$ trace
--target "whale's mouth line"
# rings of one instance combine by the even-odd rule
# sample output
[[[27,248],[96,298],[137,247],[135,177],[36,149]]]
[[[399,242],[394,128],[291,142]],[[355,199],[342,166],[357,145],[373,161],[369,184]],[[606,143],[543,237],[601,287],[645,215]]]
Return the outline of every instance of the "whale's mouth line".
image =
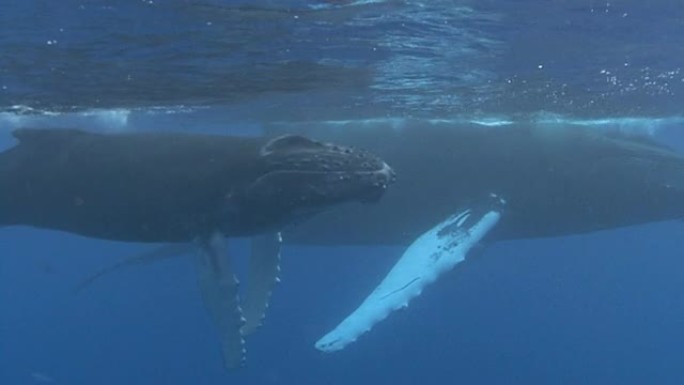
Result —
[[[363,175],[382,174],[386,174],[389,176],[393,176],[394,172],[392,168],[384,162],[382,167],[374,170],[336,170],[332,169],[326,170],[311,170],[291,169],[287,169],[273,170],[266,173],[261,177],[267,176],[272,174],[283,173],[294,173],[314,175],[323,174],[348,174]]]
[[[367,203],[378,202],[395,180],[395,173],[389,165],[381,161],[371,166],[378,166],[374,170],[367,169],[352,169],[342,170],[318,169],[314,170],[290,169],[271,170],[260,176],[246,185],[241,196],[246,199],[265,199],[265,194],[279,194],[284,201],[291,200],[299,202],[306,206],[336,205],[345,201]]]
[[[392,168],[387,163],[383,162],[382,167],[374,170],[312,170],[290,169],[282,169],[269,171],[262,175],[253,182],[256,183],[270,176],[290,173],[304,175],[324,175],[337,176],[341,178],[340,181],[344,181],[348,178],[355,177],[382,177],[383,181],[379,180],[376,182],[383,185],[386,187],[393,183],[396,179],[396,174]]]

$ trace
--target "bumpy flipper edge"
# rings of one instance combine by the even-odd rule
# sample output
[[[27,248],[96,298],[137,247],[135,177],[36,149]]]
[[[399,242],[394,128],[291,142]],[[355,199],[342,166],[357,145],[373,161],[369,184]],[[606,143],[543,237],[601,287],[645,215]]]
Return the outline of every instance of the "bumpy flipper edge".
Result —
[[[215,233],[210,238],[198,240],[200,250],[195,257],[198,281],[204,304],[220,336],[221,345],[226,368],[235,369],[244,366],[246,353],[245,343],[241,330],[245,322],[240,305],[240,301],[238,293],[239,284],[233,272],[226,242],[221,233]]]
[[[396,310],[407,307],[410,300],[420,295],[426,286],[464,260],[468,251],[480,241],[498,222],[501,216],[505,201],[495,195],[490,195],[486,201],[455,214],[423,234],[413,242],[383,280],[356,310],[355,310],[335,328],[315,343],[317,350],[328,352],[341,350],[361,336]]]
[[[246,336],[254,332],[262,324],[269,302],[273,288],[279,280],[278,276],[280,271],[279,263],[280,261],[280,251],[282,240],[280,233],[264,235],[252,238],[251,247],[251,253],[249,261],[247,284],[247,288],[243,305],[243,312],[246,322],[242,329],[242,334]]]
[[[74,293],[79,293],[90,287],[96,281],[105,276],[124,268],[137,265],[151,263],[187,254],[196,250],[195,245],[189,244],[171,244],[161,246],[157,248],[135,255],[126,258],[112,265],[105,267],[82,280],[74,289]]]

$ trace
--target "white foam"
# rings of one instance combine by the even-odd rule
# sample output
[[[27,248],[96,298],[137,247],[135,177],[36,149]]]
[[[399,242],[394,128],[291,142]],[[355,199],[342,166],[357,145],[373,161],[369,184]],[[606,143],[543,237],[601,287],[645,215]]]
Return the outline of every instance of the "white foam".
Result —
[[[189,107],[183,106],[142,108],[138,109],[94,109],[70,112],[43,111],[24,106],[14,106],[9,109],[0,113],[0,134],[8,136],[10,131],[17,128],[73,128],[96,132],[158,131],[187,131],[207,133],[211,132],[225,134],[249,136],[263,134],[259,125],[236,114],[235,109],[220,107]]]
[[[95,131],[112,132],[136,130],[191,131],[230,133],[252,135],[260,133],[260,123],[241,115],[233,108],[211,107],[188,107],[182,106],[136,109],[95,109],[72,112],[56,112],[37,110],[27,106],[14,106],[0,114],[0,129],[10,130],[21,127],[62,128],[67,127]],[[637,135],[655,135],[661,128],[684,124],[684,116],[654,117],[629,116],[585,119],[546,112],[540,112],[532,115],[520,116],[490,115],[486,116],[461,116],[426,119],[394,116],[372,117],[360,119],[342,119],[334,120],[262,122],[285,126],[315,125],[338,129],[352,125],[369,129],[380,126],[388,126],[398,131],[416,124],[447,125],[474,125],[486,127],[506,127],[526,124],[549,127],[562,126],[572,126]]]
[[[558,126],[575,126],[589,128],[604,131],[617,132],[629,135],[646,135],[653,136],[660,130],[669,126],[676,125],[681,125],[684,121],[684,116],[674,116],[657,118],[651,117],[630,117],[632,116],[588,119],[579,119],[556,114],[544,113],[538,113],[532,121],[537,125]]]
[[[338,4],[334,2],[326,2],[328,3],[321,2],[314,4],[309,5],[310,9],[318,10],[322,10],[334,8],[338,8],[359,6],[385,3],[387,0],[358,0],[356,1],[352,1],[345,3],[340,3]]]
[[[52,128],[63,127],[87,129],[93,130],[114,131],[125,129],[128,125],[129,118],[131,114],[131,110],[125,109],[112,109],[90,110],[75,112],[55,112],[38,110],[25,106],[14,106],[8,111],[0,112],[0,126],[9,130],[22,127],[31,127]]]
[[[309,125],[328,126],[342,129],[346,126],[366,127],[371,130],[374,126],[389,126],[399,131],[414,124],[449,125],[476,125],[486,127],[506,127],[525,124],[539,126],[545,126],[549,128],[575,126],[579,128],[585,128],[634,135],[653,135],[663,128],[684,123],[684,116],[675,116],[655,118],[651,117],[633,117],[629,116],[619,117],[582,119],[556,114],[541,112],[530,116],[520,117],[494,116],[462,117],[425,119],[396,117],[384,117],[342,120],[332,120],[297,122],[274,122],[275,125]]]

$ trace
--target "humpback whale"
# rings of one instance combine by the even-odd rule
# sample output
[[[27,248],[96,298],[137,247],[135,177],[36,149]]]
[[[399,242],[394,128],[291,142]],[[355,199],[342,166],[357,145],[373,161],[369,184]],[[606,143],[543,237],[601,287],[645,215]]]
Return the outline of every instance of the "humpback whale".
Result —
[[[357,123],[331,126],[288,127],[297,132],[370,149],[392,164],[398,175],[398,181],[378,205],[361,209],[352,206],[346,210],[326,213],[284,233],[286,241],[297,244],[335,245],[402,245],[408,248],[385,278],[360,306],[335,328],[315,344],[322,351],[339,351],[397,309],[404,307],[430,283],[462,261],[474,245],[504,240],[568,235],[684,217],[684,157],[648,138],[568,126],[515,126],[489,127],[480,125],[426,124],[409,124],[401,128],[386,126],[363,127]],[[281,129],[273,126],[271,133]]]
[[[684,217],[684,157],[650,138],[611,132],[603,132],[576,126],[488,126],[469,124],[410,122],[398,128],[391,125],[350,123],[327,125],[317,123],[271,124],[266,130],[270,135],[291,132],[369,149],[390,163],[397,174],[397,181],[378,204],[361,207],[355,206],[323,213],[283,232],[284,243],[300,245],[406,245],[405,251],[384,279],[350,315],[316,343],[317,349],[328,352],[343,349],[394,311],[407,306],[409,301],[422,293],[426,286],[466,259],[474,246],[505,240],[560,236],[680,218]],[[121,263],[126,264],[143,259],[134,257]]]
[[[246,311],[263,312],[277,271],[281,230],[334,206],[354,201],[377,202],[395,176],[387,164],[371,153],[293,135],[263,138],[171,133],[133,133],[103,134],[70,129],[20,129],[12,132],[19,144],[0,153],[0,226],[19,225],[64,231],[90,237],[117,241],[185,244],[194,242],[199,250],[196,260],[200,289],[206,306],[220,333],[226,366],[231,368],[242,365],[244,358],[243,334],[244,318],[237,294],[238,288],[226,250],[224,237],[257,236],[269,245],[268,252],[254,253],[257,257],[246,304]],[[173,248],[157,251],[157,257],[178,252]]]
[[[0,154],[0,179],[3,185],[0,195],[0,225],[27,225],[66,231],[90,237],[129,242],[188,242],[200,235],[207,235],[216,230],[227,236],[247,236],[274,230],[334,205],[354,200],[378,200],[392,175],[389,167],[371,154],[318,142],[299,136],[285,136],[273,139],[201,135],[146,133],[111,134],[107,135],[74,130],[41,130],[19,129],[12,134],[20,141],[18,145]]]
[[[514,126],[492,127],[477,125],[422,124],[410,125],[400,129],[384,126],[363,129],[352,125],[337,128],[291,127],[293,131],[370,149],[390,163],[398,176],[397,181],[378,205],[326,213],[287,233],[287,242],[306,244],[342,245],[408,245],[427,229],[440,222],[445,217],[491,193],[496,193],[507,200],[506,213],[501,222],[486,238],[491,241],[558,236],[583,233],[656,221],[680,218],[684,216],[684,160],[681,155],[649,138],[616,133],[608,133],[580,127],[544,127]]]

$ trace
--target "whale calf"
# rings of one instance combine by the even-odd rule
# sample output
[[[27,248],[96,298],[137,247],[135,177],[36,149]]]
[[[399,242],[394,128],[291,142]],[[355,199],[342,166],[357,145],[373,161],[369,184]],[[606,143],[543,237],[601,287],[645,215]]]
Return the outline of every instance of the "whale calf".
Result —
[[[90,237],[129,242],[188,242],[201,235],[208,235],[217,230],[227,236],[246,236],[277,230],[288,224],[329,208],[336,204],[360,200],[374,201],[380,198],[391,178],[391,169],[379,159],[368,153],[314,141],[300,136],[283,136],[275,139],[201,135],[154,133],[100,134],[74,130],[45,130],[21,129],[13,132],[20,144],[0,154],[0,225],[25,225],[66,231]]]
[[[199,252],[196,259],[199,285],[206,306],[221,336],[225,365],[231,369],[244,363],[243,327],[245,323],[238,295],[238,287],[226,250],[225,237],[258,236],[261,244],[268,243],[267,252],[255,253],[245,310],[262,314],[277,274],[281,230],[337,205],[356,201],[377,203],[394,177],[392,169],[379,158],[368,152],[317,141],[296,135],[285,135],[272,138],[235,137],[212,135],[164,133],[131,133],[103,134],[70,129],[19,129],[12,133],[19,143],[0,154],[0,226],[20,225],[64,231],[89,237],[119,241],[135,242],[195,244]],[[177,253],[179,249],[172,247],[155,253],[158,258]],[[257,318],[247,314],[253,328]]]
[[[378,205],[326,213],[284,233],[285,240],[294,244],[336,245],[400,245],[408,247],[395,266],[359,307],[315,344],[322,351],[341,350],[394,311],[404,307],[443,273],[464,260],[474,245],[504,240],[569,235],[684,217],[684,160],[682,156],[649,138],[569,126],[514,126],[492,127],[470,124],[431,124],[415,122],[399,128],[377,125],[364,127],[356,123],[336,125],[284,125],[293,131],[370,149],[392,164],[398,175],[397,182]],[[279,132],[283,126],[272,126],[271,133]]]

